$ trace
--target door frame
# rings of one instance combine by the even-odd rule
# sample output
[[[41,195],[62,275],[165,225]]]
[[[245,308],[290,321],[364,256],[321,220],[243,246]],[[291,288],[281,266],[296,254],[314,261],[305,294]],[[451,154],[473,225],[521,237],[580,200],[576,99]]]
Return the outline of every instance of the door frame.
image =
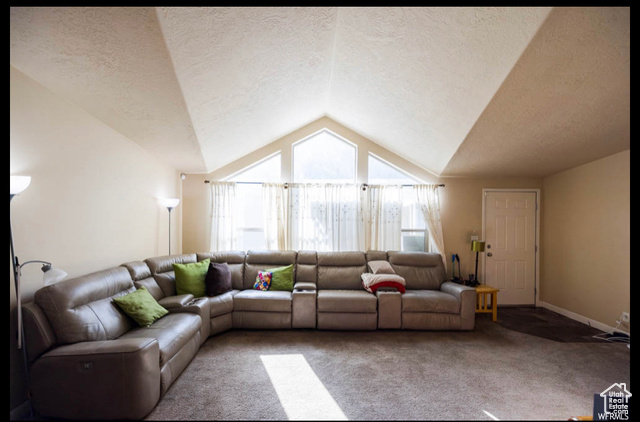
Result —
[[[540,243],[540,234],[541,194],[540,196],[541,190],[538,188],[483,188],[482,211],[482,239],[486,241],[485,235],[486,219],[486,197],[487,193],[492,192],[534,193],[536,194],[535,239],[535,277],[534,306],[537,307],[541,304],[540,297],[540,254],[541,250]],[[482,270],[483,280],[486,280],[486,252],[482,256]]]

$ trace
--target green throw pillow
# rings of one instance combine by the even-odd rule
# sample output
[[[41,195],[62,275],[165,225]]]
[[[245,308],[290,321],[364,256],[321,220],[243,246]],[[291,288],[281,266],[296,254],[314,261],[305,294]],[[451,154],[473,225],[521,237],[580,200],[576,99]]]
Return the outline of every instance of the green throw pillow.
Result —
[[[149,326],[159,319],[170,313],[156,301],[146,288],[142,286],[136,291],[120,297],[114,298],[114,302],[129,316],[137,322],[142,327]]]
[[[197,263],[181,264],[173,264],[175,275],[176,289],[177,295],[191,294],[195,297],[201,297],[206,295],[206,288],[205,280],[209,267],[210,259],[206,259]]]
[[[294,282],[293,279],[293,265],[288,265],[288,266],[269,269],[265,271],[272,272],[272,276],[271,283],[269,289],[270,291],[274,290],[287,291],[293,291]]]

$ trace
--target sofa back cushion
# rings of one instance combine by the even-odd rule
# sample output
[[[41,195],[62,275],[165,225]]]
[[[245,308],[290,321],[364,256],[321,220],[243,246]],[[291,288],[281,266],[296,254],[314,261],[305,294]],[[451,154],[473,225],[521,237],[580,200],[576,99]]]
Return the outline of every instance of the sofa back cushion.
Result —
[[[293,282],[310,282],[316,284],[317,282],[317,255],[316,251],[299,251],[297,255],[296,266],[296,276]]]
[[[153,277],[165,296],[163,297],[177,295],[175,283],[175,274],[173,268],[173,263],[181,264],[196,263],[196,254],[183,254],[181,255],[172,255],[149,258],[144,261],[149,268]]]
[[[367,262],[376,261],[387,261],[388,259],[387,253],[388,252],[384,251],[371,250],[366,252],[366,258]]]
[[[437,253],[415,252],[390,252],[388,254],[388,259],[392,267],[397,274],[405,278],[406,286],[406,290],[439,290],[441,285],[446,279],[446,275],[441,255]]]
[[[243,290],[252,289],[259,271],[263,271],[272,268],[288,266],[296,263],[297,253],[296,251],[248,251],[246,255],[245,264],[244,275]],[[294,281],[296,276],[295,271],[296,269],[294,264],[293,268],[294,272],[293,277]]]
[[[317,284],[319,289],[328,289],[335,290],[339,289],[346,290],[363,290],[361,279],[361,275],[367,271],[365,253],[363,252],[317,252],[318,263],[317,274]]]
[[[135,327],[135,323],[117,307],[112,298],[123,296],[136,290],[127,268],[118,267],[75,278],[41,288],[35,293],[34,302],[43,310],[55,333],[58,344],[69,344],[84,341],[95,341],[116,339],[131,329]]]
[[[239,290],[243,290],[244,273],[245,255],[246,255],[244,251],[222,251],[224,252],[219,252],[197,253],[197,261],[202,261],[205,259],[209,258],[210,262],[221,263],[227,263],[231,274],[231,284],[233,289]]]
[[[128,270],[136,288],[138,289],[144,287],[153,297],[156,301],[161,299],[165,296],[163,291],[152,276],[151,271],[147,264],[142,261],[133,261],[120,265]]]

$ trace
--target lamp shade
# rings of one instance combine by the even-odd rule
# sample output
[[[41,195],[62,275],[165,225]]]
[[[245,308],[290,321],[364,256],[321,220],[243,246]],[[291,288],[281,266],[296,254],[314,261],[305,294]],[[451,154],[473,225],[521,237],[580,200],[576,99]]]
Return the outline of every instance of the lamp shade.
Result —
[[[471,248],[472,251],[477,252],[484,252],[485,246],[485,242],[483,241],[472,241]]]
[[[176,207],[179,203],[179,199],[177,198],[161,198],[159,201],[161,205],[167,208],[172,209]]]
[[[26,189],[29,185],[31,181],[31,176],[18,176],[10,175],[10,195],[16,195],[20,193]]]
[[[44,284],[45,286],[53,284],[59,282],[67,276],[66,272],[60,269],[49,266],[44,266],[42,270],[44,271],[43,278]]]

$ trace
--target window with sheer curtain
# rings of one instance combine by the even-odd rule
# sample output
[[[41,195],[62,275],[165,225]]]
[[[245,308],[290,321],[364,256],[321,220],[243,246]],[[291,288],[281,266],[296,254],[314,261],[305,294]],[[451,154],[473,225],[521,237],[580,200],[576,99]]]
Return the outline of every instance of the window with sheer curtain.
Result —
[[[211,208],[210,250],[214,251],[235,250],[237,244],[236,221],[237,209],[236,186],[235,182],[210,182]]]
[[[212,185],[212,199],[212,216],[217,215],[220,221],[212,221],[212,250],[231,249],[308,250],[327,251],[376,250],[439,251],[443,248],[439,226],[439,203],[431,190],[415,190],[419,180],[372,153],[368,157],[368,185],[356,184],[357,164],[357,146],[332,132],[324,129],[292,145],[292,184],[281,183],[281,154],[277,153],[246,168],[227,178],[227,185]],[[429,233],[437,233],[439,228],[440,232],[437,239]],[[429,200],[431,205],[421,202]],[[228,194],[231,198],[221,198]]]
[[[350,142],[327,130],[322,130],[294,144],[292,148],[293,164],[293,183],[288,188],[288,215],[287,228],[289,239],[289,248],[297,250],[337,251],[363,250],[365,243],[360,187],[356,184],[356,167],[357,147]]]
[[[262,250],[268,248],[265,230],[264,210],[267,203],[263,202],[262,183],[268,183],[279,182],[281,175],[281,154],[277,153],[262,160],[228,177],[226,181],[235,183],[234,214],[235,218],[226,224],[234,224],[227,229],[234,234],[235,240],[233,244],[235,249],[242,250]]]
[[[426,227],[423,215],[412,186],[420,183],[417,179],[375,155],[370,153],[368,157],[368,179],[372,189],[375,185],[399,187],[400,191],[394,191],[393,201],[399,201],[402,209],[398,220],[391,220],[388,213],[385,220],[379,220],[386,222],[387,230],[390,231],[390,223],[394,228],[392,240],[400,243],[392,245],[391,240],[383,242],[379,245],[386,245],[388,250],[417,251],[430,251],[429,233]],[[385,207],[393,209],[390,203]],[[374,230],[377,224],[373,224]],[[401,196],[398,200],[397,195]]]
[[[365,250],[364,239],[363,220],[360,187],[354,184],[291,184],[289,188],[289,219],[288,223],[290,238],[290,248],[294,250],[344,251]]]

